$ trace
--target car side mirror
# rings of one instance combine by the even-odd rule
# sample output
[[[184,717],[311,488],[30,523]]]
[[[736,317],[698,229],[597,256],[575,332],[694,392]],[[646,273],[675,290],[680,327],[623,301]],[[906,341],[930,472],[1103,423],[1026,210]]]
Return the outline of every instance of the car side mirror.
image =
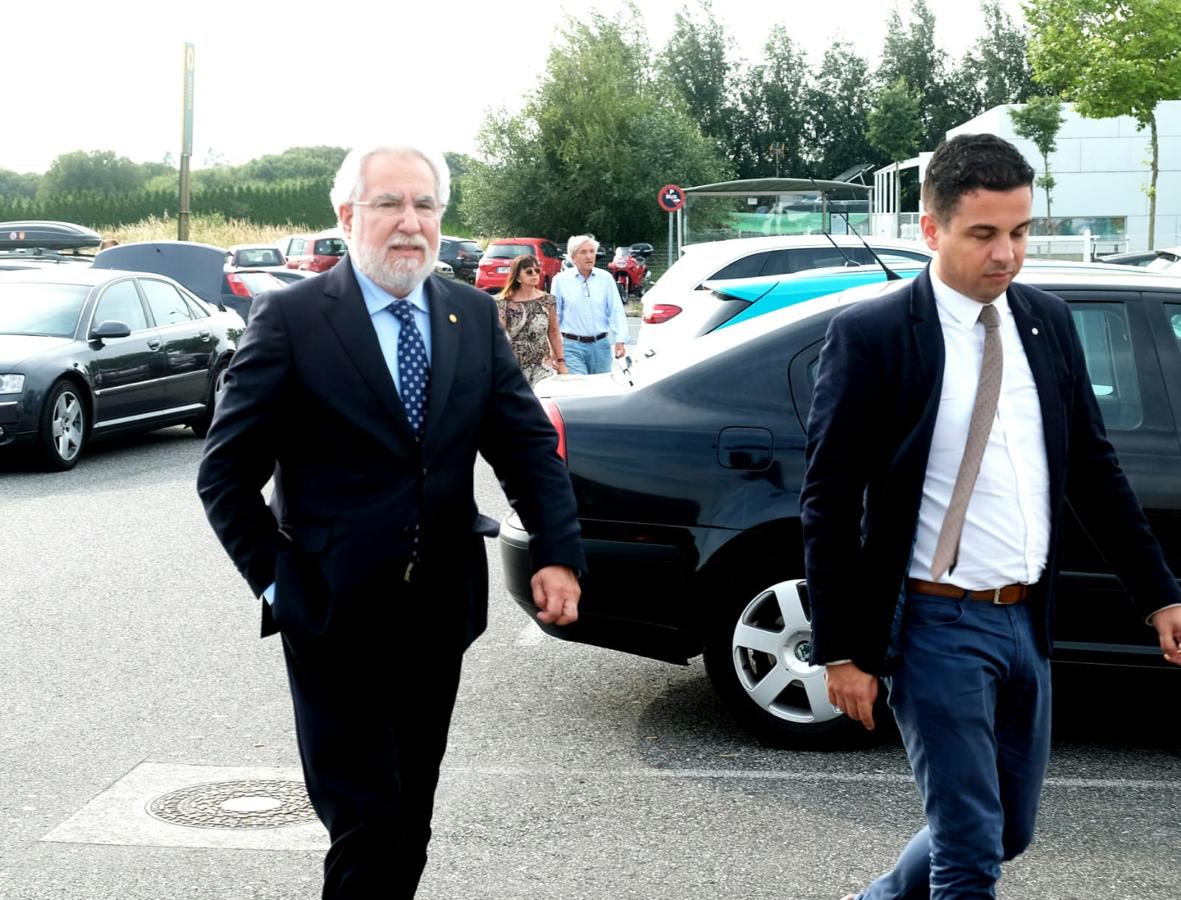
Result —
[[[124,322],[113,320],[104,321],[90,333],[91,339],[98,340],[105,340],[128,337],[131,333],[130,327]]]

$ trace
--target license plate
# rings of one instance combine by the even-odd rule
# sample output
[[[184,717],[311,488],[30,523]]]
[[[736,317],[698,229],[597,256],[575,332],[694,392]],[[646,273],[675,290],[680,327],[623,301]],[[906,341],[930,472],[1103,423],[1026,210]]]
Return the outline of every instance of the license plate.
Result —
[[[498,266],[496,269],[497,274],[508,274],[510,266]]]

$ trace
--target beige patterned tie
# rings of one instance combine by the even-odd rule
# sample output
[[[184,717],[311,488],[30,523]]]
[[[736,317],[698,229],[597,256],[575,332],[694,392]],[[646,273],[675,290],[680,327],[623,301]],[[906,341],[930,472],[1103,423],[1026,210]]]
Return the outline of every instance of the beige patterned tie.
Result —
[[[998,311],[989,302],[981,309],[979,317],[985,328],[985,339],[982,365],[965,448],[946,515],[939,534],[932,564],[932,576],[936,581],[945,573],[952,573],[957,562],[959,545],[967,507],[980,467],[995,415],[1001,386],[1003,363]]]

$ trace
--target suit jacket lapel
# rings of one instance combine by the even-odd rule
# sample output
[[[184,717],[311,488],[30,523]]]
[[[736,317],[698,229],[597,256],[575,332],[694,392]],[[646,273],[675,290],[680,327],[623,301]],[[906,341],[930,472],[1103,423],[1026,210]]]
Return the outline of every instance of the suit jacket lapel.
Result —
[[[912,282],[910,305],[912,329],[924,386],[932,393],[941,382],[945,358],[945,349],[942,332],[930,278],[928,265]]]
[[[460,341],[460,330],[471,325],[464,320],[460,307],[454,300],[451,289],[446,280],[431,275],[424,286],[427,294],[431,326],[431,353],[430,398],[423,439],[424,448],[437,431],[455,374]]]
[[[329,325],[344,347],[347,356],[380,405],[388,414],[401,442],[415,443],[414,437],[375,332],[359,286],[356,281],[347,254],[326,275],[325,295],[330,301],[325,310],[325,316]]]

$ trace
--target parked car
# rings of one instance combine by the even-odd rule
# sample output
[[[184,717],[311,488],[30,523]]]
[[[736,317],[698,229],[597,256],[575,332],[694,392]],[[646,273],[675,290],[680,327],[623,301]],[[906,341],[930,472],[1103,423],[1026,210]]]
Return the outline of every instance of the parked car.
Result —
[[[120,245],[101,251],[94,259],[93,267],[157,273],[174,279],[209,304],[226,306],[239,314],[244,321],[248,320],[253,297],[265,291],[278,289],[284,285],[271,272],[245,269],[225,271],[226,250],[210,245],[193,242],[153,241]]]
[[[0,448],[30,444],[45,469],[64,470],[74,466],[90,440],[120,432],[147,431],[178,424],[188,425],[200,437],[206,433],[228,363],[245,326],[238,314],[209,305],[171,279],[159,275],[77,266],[0,273]]]
[[[491,293],[499,291],[504,285],[512,259],[524,255],[532,255],[539,259],[542,272],[541,286],[545,290],[549,290],[553,277],[561,271],[562,261],[558,248],[550,240],[539,238],[508,238],[491,241],[479,262],[475,283],[476,287]]]
[[[70,223],[40,220],[20,220],[0,223],[0,270],[14,270],[73,264],[90,265],[93,260],[93,249],[98,247],[102,240],[101,235],[91,229]]]
[[[455,279],[474,284],[483,252],[474,240],[443,235],[440,239],[439,254],[439,259],[452,267]]]
[[[283,253],[277,248],[271,245],[259,244],[242,244],[229,247],[227,251],[226,263],[227,269],[260,269],[264,270],[283,269],[287,268],[287,260]]]
[[[541,626],[552,635],[679,664],[702,653],[710,679],[729,710],[752,731],[778,744],[825,742],[850,733],[849,722],[827,702],[822,668],[808,664],[810,632],[798,498],[804,467],[805,427],[821,347],[829,320],[842,307],[894,289],[890,284],[875,284],[778,310],[693,340],[681,353],[632,370],[633,388],[604,375],[599,394],[544,399],[575,489],[589,571],[583,574],[579,621],[567,627]],[[1029,266],[1018,279],[1054,292],[1069,302],[1108,432],[1175,573],[1181,569],[1181,280],[1111,267],[1080,267]],[[1073,519],[1064,525],[1055,654],[1059,662],[1166,668],[1155,639],[1079,523]],[[528,536],[514,514],[502,523],[500,545],[507,590],[532,617]]]
[[[643,298],[643,320],[636,344],[636,355],[641,358],[652,356],[670,347],[674,347],[697,335],[717,310],[717,302],[706,282],[767,278],[811,269],[861,265],[878,265],[856,235],[829,235],[817,234],[736,239],[688,245],[683,248],[683,254],[649,289]],[[933,254],[925,247],[909,241],[872,237],[866,241],[886,264],[925,263]]]
[[[345,255],[347,248],[342,234],[336,228],[319,234],[296,236],[289,241],[286,254],[288,268],[308,270],[316,273],[326,271],[331,268]]]

